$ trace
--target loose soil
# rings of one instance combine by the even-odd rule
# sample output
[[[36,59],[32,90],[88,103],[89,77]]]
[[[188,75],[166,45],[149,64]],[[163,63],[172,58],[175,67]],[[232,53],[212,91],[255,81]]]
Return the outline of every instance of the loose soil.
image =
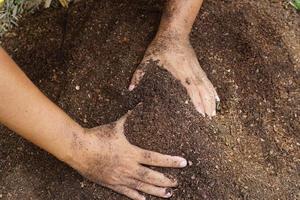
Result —
[[[189,166],[185,169],[156,169],[177,177],[180,183],[172,199],[300,199],[300,37],[300,14],[285,5],[284,1],[254,1],[242,0],[238,1],[224,0],[220,1],[206,0],[194,26],[191,36],[191,40],[203,68],[217,89],[221,99],[221,105],[217,117],[211,119],[204,118],[195,111],[185,90],[170,74],[153,62],[139,87],[130,94],[127,90],[131,76],[139,64],[158,27],[164,1],[154,0],[149,1],[117,0],[89,0],[70,6],[69,10],[59,9],[51,9],[38,12],[23,19],[19,27],[6,35],[2,44],[26,73],[41,90],[83,126],[92,127],[114,121],[129,110],[133,111],[126,123],[126,135],[132,143],[144,148],[164,153],[185,156],[189,161]],[[4,127],[0,127],[0,199],[61,199],[101,199],[118,200],[126,198],[111,191],[88,181],[60,161],[26,141]],[[158,199],[152,196],[147,199]]]

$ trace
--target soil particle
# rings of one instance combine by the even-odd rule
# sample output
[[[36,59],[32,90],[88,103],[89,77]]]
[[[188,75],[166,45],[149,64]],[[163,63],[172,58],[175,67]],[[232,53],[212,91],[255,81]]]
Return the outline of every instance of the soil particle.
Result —
[[[146,49],[153,38],[159,24],[163,5],[163,1],[97,0],[88,0],[71,6],[68,10],[60,9],[50,9],[27,16],[2,44],[26,73],[42,91],[84,127],[90,128],[115,121],[129,110],[133,110],[126,123],[126,135],[131,143],[147,149],[185,157],[192,163],[186,169],[157,169],[177,178],[180,185],[174,191],[174,199],[300,199],[299,164],[300,152],[299,120],[300,112],[300,81],[299,14],[283,6],[281,1],[272,2],[266,1],[205,1],[202,9],[195,23],[191,37],[191,41],[201,65],[216,88],[221,100],[220,109],[216,117],[211,120],[204,118],[196,112],[184,88],[156,63],[152,62],[140,85],[131,93],[127,90],[132,75],[140,63]],[[91,183],[47,153],[32,145],[5,128],[0,126],[0,192],[3,199],[108,199],[112,200],[127,199],[95,184]],[[153,196],[147,199],[158,199]]]

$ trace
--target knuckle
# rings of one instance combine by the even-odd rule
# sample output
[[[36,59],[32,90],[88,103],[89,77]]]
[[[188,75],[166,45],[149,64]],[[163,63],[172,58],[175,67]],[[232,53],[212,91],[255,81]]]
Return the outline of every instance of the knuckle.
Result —
[[[128,177],[132,175],[132,169],[128,167],[129,168],[122,168],[122,170],[120,170],[121,174],[126,177]]]
[[[137,190],[141,190],[143,188],[144,184],[142,182],[138,181],[137,181],[135,185],[135,187]]]
[[[120,173],[116,173],[118,172],[111,174],[107,176],[103,177],[103,179],[106,184],[113,185],[117,185],[121,183],[122,181],[121,182],[122,177],[121,177]]]
[[[198,86],[205,84],[204,83],[204,79],[203,78],[199,78],[195,80],[195,84]]]
[[[139,177],[145,179],[147,179],[149,176],[149,171],[148,171],[144,169],[140,170],[139,170],[137,174],[138,176]]]
[[[153,158],[152,153],[148,151],[144,151],[142,154],[142,158],[144,159],[152,162]]]
[[[133,188],[131,189],[141,190],[142,189],[144,185],[143,182],[135,180],[131,180],[133,181],[130,181],[127,183],[128,187]]]
[[[115,187],[116,191],[118,191],[120,193],[127,195],[131,194],[130,193],[130,192],[127,188],[118,186]]]
[[[118,178],[112,177],[110,178],[105,181],[107,183],[105,184],[113,185],[117,185],[121,182],[117,179]]]

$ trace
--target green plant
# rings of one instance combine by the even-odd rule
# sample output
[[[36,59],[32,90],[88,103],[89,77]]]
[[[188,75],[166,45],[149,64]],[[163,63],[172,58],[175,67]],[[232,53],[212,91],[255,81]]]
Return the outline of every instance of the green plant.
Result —
[[[3,5],[0,11],[0,36],[2,36],[2,34],[12,27],[12,26],[17,25],[18,15],[24,12],[24,8],[23,8],[25,0],[6,0]]]
[[[21,15],[25,13],[31,12],[37,9],[41,4],[45,7],[50,7],[48,6],[53,5],[54,7],[58,6],[58,2],[59,3],[64,7],[68,7],[68,5],[71,0],[0,0],[0,40],[4,33],[6,32],[12,28],[13,27],[18,25],[17,22]]]
[[[0,4],[2,1],[2,6],[0,6],[0,38],[2,37],[4,33],[12,28],[12,27],[17,26],[17,22],[20,17],[25,11],[29,12],[37,8],[38,6],[42,1],[43,0],[0,0]]]
[[[291,1],[290,2],[290,3],[295,9],[299,11],[300,9],[300,0],[293,0]]]

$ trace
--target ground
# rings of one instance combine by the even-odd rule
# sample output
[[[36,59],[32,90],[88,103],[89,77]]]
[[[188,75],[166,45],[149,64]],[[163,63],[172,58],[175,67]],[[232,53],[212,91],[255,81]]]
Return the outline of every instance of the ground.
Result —
[[[156,0],[146,1],[120,0],[90,0],[70,6],[69,10],[59,9],[51,9],[33,14],[24,18],[19,27],[7,34],[3,40],[3,46],[39,88],[84,127],[92,127],[114,121],[130,110],[134,110],[126,123],[126,135],[131,142],[141,147],[165,153],[185,156],[189,161],[189,166],[185,170],[169,169],[157,169],[179,178],[180,186],[175,191],[173,199],[300,199],[300,64],[300,22],[299,13],[290,8],[282,1],[224,0],[220,1],[206,0],[194,26],[191,39],[201,65],[217,89],[221,99],[220,109],[217,116],[212,119],[204,118],[195,111],[184,88],[165,71],[151,62],[152,67],[143,80],[141,86],[130,94],[127,89],[132,74],[140,62],[147,47],[157,31],[164,1]],[[61,199],[107,199],[112,200],[127,199],[88,181],[60,161],[26,141],[4,127],[0,127],[0,199]]]

